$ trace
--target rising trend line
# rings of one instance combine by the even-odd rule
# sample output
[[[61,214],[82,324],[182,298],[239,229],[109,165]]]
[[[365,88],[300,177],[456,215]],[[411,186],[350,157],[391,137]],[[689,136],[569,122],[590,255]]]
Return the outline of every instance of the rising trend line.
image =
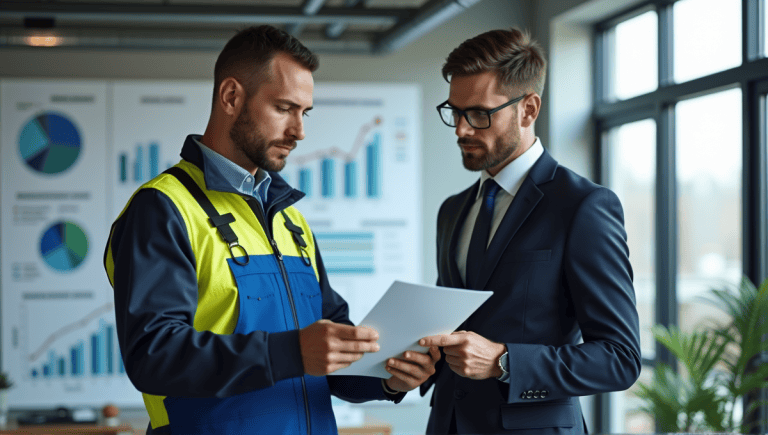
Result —
[[[64,326],[58,330],[54,332],[41,344],[37,350],[30,354],[28,358],[30,362],[34,362],[39,357],[57,340],[63,336],[73,331],[86,327],[89,322],[103,314],[103,313],[111,311],[113,308],[113,303],[109,302],[97,308],[85,316],[81,319]]]
[[[299,165],[303,165],[311,161],[321,159],[329,156],[334,157],[341,157],[347,162],[354,160],[363,144],[366,136],[370,130],[381,124],[381,118],[377,116],[371,121],[361,126],[350,152],[346,152],[335,146],[318,150],[308,154],[293,157],[294,162]]]

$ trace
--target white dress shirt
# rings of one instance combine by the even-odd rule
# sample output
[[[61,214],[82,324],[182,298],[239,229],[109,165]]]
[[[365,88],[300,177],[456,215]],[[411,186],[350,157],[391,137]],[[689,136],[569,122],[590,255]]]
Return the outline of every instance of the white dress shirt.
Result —
[[[507,165],[493,177],[484,170],[480,174],[480,186],[475,202],[469,212],[463,225],[457,247],[456,258],[462,281],[466,283],[466,271],[467,255],[473,230],[482,202],[482,185],[488,178],[493,178],[501,188],[496,195],[491,230],[489,235],[488,244],[490,244],[502,220],[520,187],[532,167],[542,154],[544,150],[538,136],[533,145],[521,155]]]

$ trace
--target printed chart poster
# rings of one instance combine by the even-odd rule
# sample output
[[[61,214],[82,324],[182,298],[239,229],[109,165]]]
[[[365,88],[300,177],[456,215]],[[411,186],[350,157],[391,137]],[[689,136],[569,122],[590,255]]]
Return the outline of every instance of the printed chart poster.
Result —
[[[203,134],[210,115],[213,85],[210,81],[180,82],[152,82],[132,81],[128,82],[115,82],[113,86],[114,149],[110,156],[109,177],[113,192],[110,220],[114,220],[120,213],[136,189],[163,171],[179,162],[183,143],[188,134]]]
[[[315,234],[332,287],[348,301],[352,321],[356,323],[362,320],[395,279],[413,282],[421,281],[421,229],[420,100],[420,90],[416,85],[356,84],[338,84],[320,83],[315,86],[313,109],[305,119],[305,138],[289,156],[282,174],[292,186],[304,192],[307,196],[297,203],[297,208],[304,214]]]
[[[66,403],[140,403],[140,397],[124,374],[115,334],[112,292],[102,266],[102,255],[109,227],[106,221],[107,202],[104,190],[107,170],[105,166],[108,147],[107,126],[107,84],[59,81],[4,80],[1,85],[2,104],[0,111],[2,130],[0,145],[2,204],[2,366],[16,384],[9,394],[9,402],[15,407],[38,407]]]

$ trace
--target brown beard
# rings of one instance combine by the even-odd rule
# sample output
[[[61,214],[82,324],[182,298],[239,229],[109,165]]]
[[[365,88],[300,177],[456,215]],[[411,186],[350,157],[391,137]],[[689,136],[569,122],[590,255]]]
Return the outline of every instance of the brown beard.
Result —
[[[477,171],[486,170],[495,167],[509,159],[520,148],[520,135],[518,129],[512,128],[504,135],[496,138],[493,149],[491,152],[484,143],[465,137],[458,139],[458,145],[469,145],[482,147],[484,153],[478,156],[475,152],[467,153],[462,150],[462,158],[464,167],[471,171]]]
[[[269,141],[261,135],[250,117],[248,113],[247,105],[245,105],[242,111],[236,120],[229,134],[237,150],[241,151],[255,166],[270,172],[278,172],[284,168],[286,163],[285,157],[281,156],[276,160],[272,160],[268,157],[267,152],[270,148],[278,146],[294,149],[296,146],[296,141],[288,139]]]

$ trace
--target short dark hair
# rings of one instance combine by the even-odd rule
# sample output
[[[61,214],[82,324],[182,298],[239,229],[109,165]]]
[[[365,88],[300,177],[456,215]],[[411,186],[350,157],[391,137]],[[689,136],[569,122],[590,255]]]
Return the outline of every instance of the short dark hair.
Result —
[[[546,76],[546,62],[542,50],[537,42],[533,40],[528,32],[524,32],[515,28],[508,30],[495,30],[484,33],[465,41],[450,53],[442,69],[442,74],[446,81],[450,82],[451,77],[471,75],[488,71],[495,71],[498,75],[502,89],[511,91],[510,87],[517,87],[527,93],[533,92],[542,95]]]
[[[319,59],[297,39],[284,31],[268,25],[248,27],[240,31],[229,40],[219,55],[214,68],[214,99],[217,95],[219,87],[223,80],[229,77],[234,77],[244,86],[248,95],[252,94],[261,82],[268,78],[269,66],[271,61],[277,53],[286,53],[313,73],[319,66]]]

